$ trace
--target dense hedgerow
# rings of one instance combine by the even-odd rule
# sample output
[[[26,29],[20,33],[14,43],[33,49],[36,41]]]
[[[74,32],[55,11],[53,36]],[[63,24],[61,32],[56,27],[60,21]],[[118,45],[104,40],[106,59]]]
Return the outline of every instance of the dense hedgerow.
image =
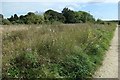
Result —
[[[62,24],[60,25],[38,25],[27,26],[29,30],[26,30],[6,31],[3,34],[3,73],[2,73],[4,78],[85,78],[92,77],[92,76],[96,70],[102,63],[103,57],[104,59],[105,52],[109,47],[110,42],[113,36],[114,31],[115,29],[115,25],[113,24],[109,25],[105,24],[105,25],[84,24]]]

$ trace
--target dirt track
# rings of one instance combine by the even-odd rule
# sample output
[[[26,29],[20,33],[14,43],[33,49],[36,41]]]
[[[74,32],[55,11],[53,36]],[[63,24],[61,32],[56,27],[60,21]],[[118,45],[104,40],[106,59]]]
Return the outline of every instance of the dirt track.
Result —
[[[117,27],[115,32],[114,35],[114,36],[111,43],[110,47],[105,56],[105,58],[103,62],[103,65],[97,70],[99,71],[96,71],[95,75],[92,77],[97,78],[118,78],[118,27]]]

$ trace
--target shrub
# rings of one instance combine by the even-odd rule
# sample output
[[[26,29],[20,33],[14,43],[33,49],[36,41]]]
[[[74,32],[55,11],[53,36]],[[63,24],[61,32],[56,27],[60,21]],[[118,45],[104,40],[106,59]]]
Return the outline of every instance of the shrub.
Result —
[[[22,53],[18,56],[16,58],[12,59],[10,63],[11,67],[9,67],[8,72],[8,78],[14,78],[12,77],[19,78],[28,78],[26,79],[33,78],[37,78],[41,77],[45,75],[42,70],[41,67],[42,69],[41,65],[42,66],[40,62],[39,64],[39,60],[38,55],[34,54],[36,53],[28,52],[24,52]]]
[[[5,25],[10,25],[11,24],[9,20],[5,19],[3,19],[2,24]]]

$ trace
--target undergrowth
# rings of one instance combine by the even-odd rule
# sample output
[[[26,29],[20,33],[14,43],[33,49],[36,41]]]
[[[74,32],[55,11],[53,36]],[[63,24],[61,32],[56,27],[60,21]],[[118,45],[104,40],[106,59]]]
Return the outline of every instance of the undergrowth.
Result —
[[[114,31],[115,29],[115,25],[113,24],[107,25],[109,24],[102,25],[96,24],[98,25],[90,24],[63,24],[59,25],[33,25],[29,27],[28,26],[28,30],[20,30],[8,32],[6,30],[3,34],[3,70],[2,74],[3,78],[91,78],[94,73],[99,66],[101,65],[106,51],[109,47],[110,42],[113,36]],[[20,26],[19,24],[18,27]]]

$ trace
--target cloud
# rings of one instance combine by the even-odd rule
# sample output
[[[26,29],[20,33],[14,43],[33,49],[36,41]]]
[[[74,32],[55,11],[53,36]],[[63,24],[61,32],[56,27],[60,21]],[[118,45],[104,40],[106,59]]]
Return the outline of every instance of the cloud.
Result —
[[[3,6],[3,12],[4,16],[9,17],[15,13],[19,14],[20,15],[22,14],[23,15],[27,13],[28,12],[32,12],[30,11],[34,12],[37,11],[41,13],[42,13],[49,9],[56,10],[54,11],[60,12],[64,9],[63,8],[67,7],[72,10],[77,11],[86,11],[92,13],[96,18],[101,17],[99,18],[104,18],[107,16],[102,14],[105,14],[109,15],[107,13],[109,11],[111,11],[112,9],[113,13],[110,13],[111,15],[108,16],[111,16],[113,14],[117,13],[114,11],[117,11],[117,3],[113,2],[112,4],[112,0],[110,0],[109,4],[108,1],[109,0],[103,0],[105,1],[101,0],[96,1],[94,0],[81,0],[77,2],[76,1],[72,2],[65,2],[62,0],[60,1],[62,2],[49,2],[50,0],[47,2],[43,2],[47,0],[45,0],[42,2],[38,1],[40,2],[33,1],[35,2],[29,2],[32,0],[30,0],[27,2],[21,2],[22,0],[19,2],[3,2],[2,8]],[[117,15],[113,15],[112,17],[113,17]],[[108,11],[105,13],[104,12],[104,11]],[[110,18],[108,17],[107,17],[108,19]],[[7,1],[8,1],[8,0],[4,0]],[[23,0],[26,1],[28,0]],[[71,1],[73,0],[69,0]],[[114,0],[116,1],[118,0]],[[9,0],[10,1],[12,0]],[[96,12],[98,13],[95,13]]]
[[[100,2],[105,3],[118,3],[120,1],[118,0],[93,0],[90,2],[95,2],[102,3]]]
[[[73,2],[84,3],[93,2],[97,2],[110,3],[118,3],[120,1],[118,0],[2,0],[2,2]]]
[[[80,7],[81,4],[74,3],[70,2],[72,3],[68,2],[70,3],[65,5],[67,6],[64,6],[72,10],[76,10],[78,7],[80,10],[81,6]]]
[[[77,0],[2,0],[2,2],[88,2],[92,0],[79,0],[81,1]]]
[[[2,15],[2,3],[0,3],[0,12]]]
[[[85,3],[83,6],[83,4],[74,2],[75,3],[71,2],[65,2],[67,3],[60,2],[55,3],[51,4],[53,3],[48,3],[53,5],[46,5],[46,9],[43,11],[49,10],[47,9],[52,9],[56,11],[61,12],[63,9],[64,8],[66,7],[72,10],[76,10],[74,11],[79,10],[84,7],[85,7]],[[45,4],[44,2],[43,4]]]

